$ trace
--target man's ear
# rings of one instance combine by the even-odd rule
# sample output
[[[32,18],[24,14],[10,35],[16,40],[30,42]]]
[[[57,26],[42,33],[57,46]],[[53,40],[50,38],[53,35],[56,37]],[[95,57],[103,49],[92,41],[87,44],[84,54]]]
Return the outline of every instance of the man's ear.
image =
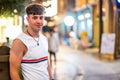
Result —
[[[29,21],[29,17],[27,15],[26,20]]]

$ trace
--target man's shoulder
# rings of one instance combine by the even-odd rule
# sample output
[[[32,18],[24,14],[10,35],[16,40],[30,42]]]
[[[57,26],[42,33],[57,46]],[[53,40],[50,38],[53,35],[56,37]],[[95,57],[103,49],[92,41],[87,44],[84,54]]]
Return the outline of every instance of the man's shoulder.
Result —
[[[16,37],[25,36],[25,33],[23,32],[21,33]]]
[[[23,32],[24,33],[20,33],[16,38],[17,39],[24,40],[28,40],[30,37],[26,34]]]
[[[41,33],[40,32],[40,37],[44,39],[47,39],[47,37]]]
[[[23,32],[21,33],[14,39],[14,43],[22,44],[29,41],[27,40],[29,39],[25,33]]]
[[[17,38],[13,40],[13,43],[21,44],[23,42],[18,38]]]

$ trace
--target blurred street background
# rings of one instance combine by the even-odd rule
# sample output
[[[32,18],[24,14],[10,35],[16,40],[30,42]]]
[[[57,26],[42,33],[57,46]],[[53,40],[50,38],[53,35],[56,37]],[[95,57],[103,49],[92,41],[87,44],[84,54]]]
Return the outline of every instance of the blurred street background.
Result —
[[[58,53],[57,54],[57,62],[56,66],[55,63],[52,68],[53,70],[53,74],[55,79],[58,80],[120,80],[120,71],[119,66],[120,66],[119,62],[120,60],[113,61],[109,61],[99,57],[94,54],[98,53],[98,49],[89,49],[89,52],[87,52],[88,50],[86,51],[85,49],[84,51],[73,49],[70,47],[63,45],[61,45]]]

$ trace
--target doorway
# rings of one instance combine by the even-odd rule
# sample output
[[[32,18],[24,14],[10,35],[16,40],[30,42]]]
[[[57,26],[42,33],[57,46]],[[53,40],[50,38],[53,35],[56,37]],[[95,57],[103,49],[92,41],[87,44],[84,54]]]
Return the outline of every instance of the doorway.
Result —
[[[116,49],[115,58],[120,58],[120,10],[119,8],[116,12],[117,16],[116,17]]]

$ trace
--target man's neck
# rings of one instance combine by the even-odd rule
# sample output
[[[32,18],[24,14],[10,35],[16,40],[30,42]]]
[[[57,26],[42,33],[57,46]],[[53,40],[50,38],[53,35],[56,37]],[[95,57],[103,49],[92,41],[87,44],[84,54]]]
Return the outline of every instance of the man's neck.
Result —
[[[28,30],[26,31],[28,35],[31,35],[29,36],[36,38],[34,37],[39,37],[39,32],[31,31],[32,30]]]

